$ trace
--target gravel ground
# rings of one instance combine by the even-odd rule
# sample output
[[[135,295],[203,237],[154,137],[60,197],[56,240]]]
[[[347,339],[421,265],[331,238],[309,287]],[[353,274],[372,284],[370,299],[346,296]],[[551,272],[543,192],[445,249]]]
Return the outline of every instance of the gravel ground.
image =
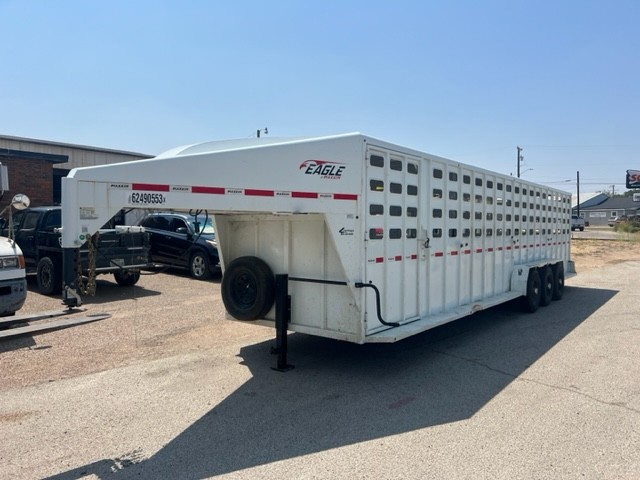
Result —
[[[296,334],[290,336],[292,371],[284,375],[270,370],[273,329],[225,320],[218,280],[199,282],[177,273],[145,275],[135,287],[119,287],[107,277],[98,281],[98,296],[85,299],[88,313],[109,312],[113,317],[94,323],[0,343],[0,479],[22,480],[49,478],[53,480],[127,478],[147,479],[260,478],[361,478],[640,479],[640,367],[638,363],[640,319],[629,307],[639,301],[633,280],[640,275],[638,244],[582,240],[573,247],[579,275],[569,281],[564,299],[527,316],[506,307],[493,309],[391,345],[356,345]],[[62,308],[59,299],[30,292],[22,314]]]
[[[101,321],[38,335],[5,340],[0,343],[1,390],[57,380],[114,368],[134,362],[142,362],[172,355],[222,347],[231,348],[256,337],[272,338],[271,329],[226,320],[219,292],[219,278],[208,281],[196,281],[178,272],[143,275],[135,287],[120,287],[108,276],[98,277],[97,296],[83,298],[87,313],[109,312],[113,317]],[[33,278],[29,278],[29,295],[20,315],[64,308],[60,299],[39,294]]]
[[[85,297],[83,307],[90,313],[107,312],[113,314],[111,318],[94,323],[43,334],[0,342],[0,364],[2,371],[0,390],[71,377],[118,367],[132,362],[149,360],[178,354],[225,347],[236,348],[248,341],[273,338],[273,331],[268,328],[226,320],[220,293],[220,277],[204,282],[194,281],[180,271],[143,275],[135,287],[120,287],[107,275],[98,277],[98,294],[94,297]],[[574,239],[572,246],[572,254],[578,273],[629,260],[640,260],[640,242]],[[25,314],[64,308],[59,298],[40,295],[34,282],[35,278],[30,277],[27,301],[20,313]]]

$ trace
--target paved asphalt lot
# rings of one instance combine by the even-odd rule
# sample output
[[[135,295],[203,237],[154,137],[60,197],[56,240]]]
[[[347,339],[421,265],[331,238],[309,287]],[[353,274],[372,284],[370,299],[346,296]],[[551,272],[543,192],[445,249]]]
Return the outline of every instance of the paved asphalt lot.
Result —
[[[290,360],[297,368],[285,374],[270,370],[271,329],[225,320],[219,294],[219,282],[198,282],[181,275],[144,276],[137,287],[123,289],[108,281],[99,281],[98,294],[87,306],[91,312],[110,311],[113,317],[96,323],[0,343],[0,479],[127,479],[282,478],[371,479],[429,478],[440,479],[639,479],[640,467],[640,318],[637,314],[640,262],[626,262],[587,272],[568,281],[564,299],[532,314],[522,314],[507,304],[392,345],[356,345],[297,334],[290,335]],[[26,312],[55,308],[59,301],[30,292]]]

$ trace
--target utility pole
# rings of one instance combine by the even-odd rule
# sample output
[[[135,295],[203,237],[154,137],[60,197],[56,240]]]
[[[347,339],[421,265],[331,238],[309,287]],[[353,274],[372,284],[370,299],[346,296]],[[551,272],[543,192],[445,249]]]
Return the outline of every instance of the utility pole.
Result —
[[[520,169],[521,163],[523,159],[522,158],[521,153],[523,149],[522,147],[517,146],[517,178],[520,178]]]
[[[579,171],[577,171],[577,216],[580,217],[580,180]]]

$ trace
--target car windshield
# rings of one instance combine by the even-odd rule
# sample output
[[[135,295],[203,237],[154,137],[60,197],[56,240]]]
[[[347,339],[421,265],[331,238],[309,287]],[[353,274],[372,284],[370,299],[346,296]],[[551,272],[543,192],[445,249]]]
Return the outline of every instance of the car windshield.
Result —
[[[197,221],[196,223],[196,218],[192,217],[190,220],[194,232],[202,232],[202,234],[211,235],[215,234],[214,228],[212,222],[212,218],[203,215],[197,217]],[[199,229],[195,227],[197,223],[199,224]],[[206,218],[206,223],[204,222]]]

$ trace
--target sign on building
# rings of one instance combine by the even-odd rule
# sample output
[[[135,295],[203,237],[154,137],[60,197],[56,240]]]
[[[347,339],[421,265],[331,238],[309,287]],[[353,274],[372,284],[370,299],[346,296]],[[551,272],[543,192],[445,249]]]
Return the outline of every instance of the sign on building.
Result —
[[[626,173],[626,188],[640,188],[640,170],[627,170]]]

